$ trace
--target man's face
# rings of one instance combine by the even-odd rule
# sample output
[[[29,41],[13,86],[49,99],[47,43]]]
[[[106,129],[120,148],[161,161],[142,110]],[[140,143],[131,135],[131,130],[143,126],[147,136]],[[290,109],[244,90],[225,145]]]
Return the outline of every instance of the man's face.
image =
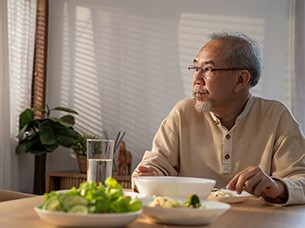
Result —
[[[199,52],[193,62],[194,66],[200,67],[200,70],[194,72],[193,77],[193,95],[195,99],[195,106],[198,112],[203,112],[210,111],[214,112],[220,110],[224,108],[232,101],[233,97],[233,88],[236,82],[234,75],[237,75],[236,72],[230,71],[213,71],[212,69],[226,68],[230,68],[226,60],[226,56],[228,48],[219,41],[215,40],[207,43]]]

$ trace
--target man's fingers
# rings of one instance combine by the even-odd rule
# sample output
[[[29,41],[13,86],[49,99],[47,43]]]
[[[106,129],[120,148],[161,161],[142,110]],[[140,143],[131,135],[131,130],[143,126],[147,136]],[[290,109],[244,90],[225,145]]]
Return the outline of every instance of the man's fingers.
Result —
[[[257,168],[251,166],[243,170],[234,176],[231,181],[230,181],[226,187],[230,190],[234,190],[239,194],[241,194],[242,191],[245,190],[250,193],[253,192],[253,186],[257,184],[260,181],[258,181],[254,178],[252,181],[253,175],[254,177],[257,173]]]
[[[138,176],[157,176],[158,174],[155,168],[146,166],[138,166],[136,170],[134,171],[137,172]]]
[[[152,167],[144,166],[138,166],[137,169],[139,172],[149,172],[153,171],[153,168]]]
[[[132,181],[134,177],[135,178],[139,176],[158,176],[158,173],[155,168],[151,167],[143,166],[138,166],[134,171],[132,177]],[[138,192],[137,186],[135,184],[133,180],[132,183],[132,189],[137,192]]]

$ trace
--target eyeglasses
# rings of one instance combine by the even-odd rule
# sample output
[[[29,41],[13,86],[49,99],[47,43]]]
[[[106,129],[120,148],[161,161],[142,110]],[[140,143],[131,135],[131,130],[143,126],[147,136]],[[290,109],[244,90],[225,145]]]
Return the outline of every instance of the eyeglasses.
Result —
[[[213,72],[216,71],[232,71],[243,70],[246,68],[220,68],[204,67],[199,67],[194,65],[190,65],[188,68],[188,70],[191,70],[197,73],[198,73],[198,72],[202,74],[202,76],[207,76]]]

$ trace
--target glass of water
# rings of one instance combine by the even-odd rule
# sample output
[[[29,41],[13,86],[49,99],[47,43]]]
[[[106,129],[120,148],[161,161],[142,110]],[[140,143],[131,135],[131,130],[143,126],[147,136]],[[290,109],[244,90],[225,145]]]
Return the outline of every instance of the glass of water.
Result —
[[[105,184],[105,181],[107,178],[112,176],[113,152],[114,154],[114,141],[112,140],[96,139],[87,139],[87,181],[94,181],[97,183],[102,182],[100,183]]]

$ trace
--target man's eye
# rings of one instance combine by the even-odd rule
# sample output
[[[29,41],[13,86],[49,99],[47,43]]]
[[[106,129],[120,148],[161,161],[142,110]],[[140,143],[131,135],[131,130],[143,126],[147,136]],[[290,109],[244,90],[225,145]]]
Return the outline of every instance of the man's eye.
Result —
[[[209,67],[205,67],[204,69],[203,67],[203,72],[205,73],[209,73],[213,71],[213,68]]]
[[[208,72],[212,69],[209,67],[204,67],[203,70],[204,73]]]

